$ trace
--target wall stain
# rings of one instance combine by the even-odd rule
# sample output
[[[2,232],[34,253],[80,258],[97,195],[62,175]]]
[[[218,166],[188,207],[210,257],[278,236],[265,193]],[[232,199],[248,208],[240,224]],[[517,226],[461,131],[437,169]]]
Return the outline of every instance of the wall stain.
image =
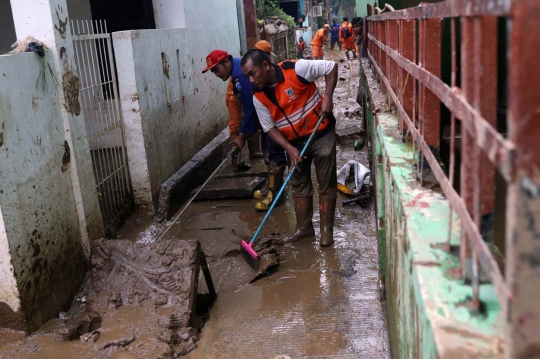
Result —
[[[78,116],[81,112],[81,107],[79,101],[79,80],[73,71],[66,62],[64,65],[62,76],[62,84],[64,96],[65,103],[64,105],[68,113]]]
[[[70,167],[70,149],[69,145],[67,141],[65,141],[64,145],[65,151],[63,155],[62,162],[62,166],[61,168],[62,172],[66,172]]]
[[[59,23],[59,28],[55,23],[55,28],[63,39],[67,38],[66,37],[66,33],[68,20],[68,17],[66,16],[64,21],[61,20],[58,11],[58,9],[56,9],[56,13]],[[59,6],[60,11],[63,13],[63,9]]]
[[[162,61],[163,72],[167,78],[168,80],[169,78],[169,66],[167,56],[164,52],[161,53]]]
[[[0,132],[0,147],[2,147],[3,143],[3,137],[4,133],[2,132]]]
[[[66,18],[63,22],[60,18],[60,16],[58,13],[58,9],[56,9],[56,16],[58,19],[58,25],[61,27],[56,26],[56,24],[55,23],[54,27],[58,32],[62,38],[63,39],[67,38],[66,37],[66,30],[68,21],[67,20],[67,15]]]

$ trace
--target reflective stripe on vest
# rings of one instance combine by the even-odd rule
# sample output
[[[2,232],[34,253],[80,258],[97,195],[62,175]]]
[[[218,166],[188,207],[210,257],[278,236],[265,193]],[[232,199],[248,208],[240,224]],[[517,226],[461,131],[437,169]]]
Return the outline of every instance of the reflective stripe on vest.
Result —
[[[279,107],[274,104],[264,92],[255,92],[255,96],[264,106],[268,108],[272,118],[276,126],[288,141],[292,141],[302,138],[306,138],[312,133],[320,115],[323,98],[320,96],[315,83],[306,84],[299,79],[294,68],[288,69],[281,68],[282,63],[278,64],[284,76],[284,81],[276,83],[274,89],[277,102]],[[324,119],[319,128],[318,132],[324,130],[330,122],[328,119]]]

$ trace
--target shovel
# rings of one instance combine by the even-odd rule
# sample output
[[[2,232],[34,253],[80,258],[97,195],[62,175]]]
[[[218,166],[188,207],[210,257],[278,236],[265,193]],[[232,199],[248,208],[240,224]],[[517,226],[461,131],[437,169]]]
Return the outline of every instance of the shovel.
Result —
[[[260,257],[253,248],[253,245],[274,208],[279,199],[282,195],[296,168],[297,167],[293,167],[289,173],[280,190],[275,198],[272,202],[272,204],[261,223],[257,230],[248,244],[245,240],[241,240],[241,251],[246,261],[255,271],[259,270]],[[324,118],[322,114],[319,118],[314,130],[308,139],[303,148],[299,156],[302,157],[307,149],[317,131]]]

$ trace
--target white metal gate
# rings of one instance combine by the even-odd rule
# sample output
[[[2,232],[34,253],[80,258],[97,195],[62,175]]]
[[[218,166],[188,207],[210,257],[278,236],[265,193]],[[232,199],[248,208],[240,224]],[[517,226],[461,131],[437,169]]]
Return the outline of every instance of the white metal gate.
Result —
[[[72,21],[72,35],[79,80],[79,98],[84,116],[101,210],[108,235],[113,232],[131,207],[133,200],[125,147],[123,125],[121,117],[116,77],[116,72],[110,37],[104,21]]]

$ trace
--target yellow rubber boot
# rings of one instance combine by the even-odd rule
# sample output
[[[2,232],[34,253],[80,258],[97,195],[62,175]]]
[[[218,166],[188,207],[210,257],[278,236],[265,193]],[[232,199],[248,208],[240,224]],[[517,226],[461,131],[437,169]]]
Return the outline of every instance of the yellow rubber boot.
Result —
[[[280,167],[274,167],[269,170],[268,183],[268,192],[265,198],[260,202],[256,203],[255,208],[262,211],[268,211],[275,197],[283,184],[283,179],[285,170],[285,166]],[[280,205],[283,201],[284,195],[279,199],[279,203],[276,203],[276,205]]]

